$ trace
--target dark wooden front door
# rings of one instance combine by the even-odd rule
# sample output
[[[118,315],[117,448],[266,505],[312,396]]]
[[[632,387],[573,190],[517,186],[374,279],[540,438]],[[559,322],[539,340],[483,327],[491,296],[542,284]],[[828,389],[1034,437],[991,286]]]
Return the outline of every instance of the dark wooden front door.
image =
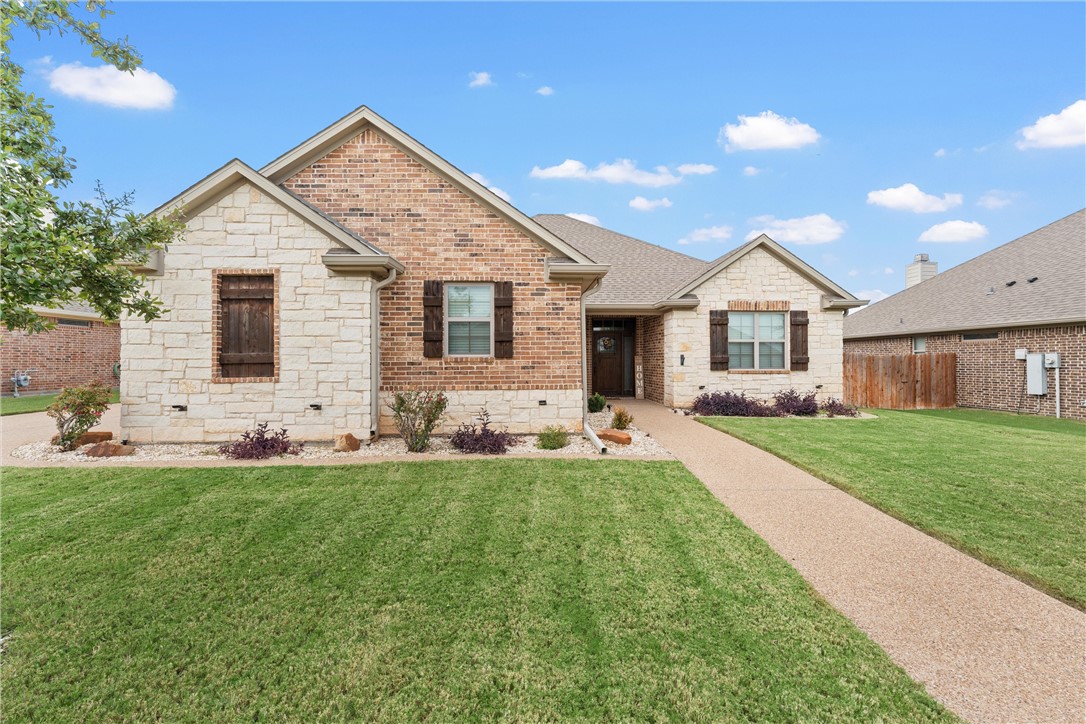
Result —
[[[593,332],[593,391],[608,396],[622,395],[623,391],[623,330],[608,330]]]

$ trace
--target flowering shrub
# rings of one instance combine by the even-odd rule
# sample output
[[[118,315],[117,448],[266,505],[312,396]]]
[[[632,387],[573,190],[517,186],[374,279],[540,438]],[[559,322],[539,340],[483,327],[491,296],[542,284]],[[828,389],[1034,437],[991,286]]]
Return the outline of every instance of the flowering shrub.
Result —
[[[775,407],[779,415],[812,416],[817,415],[819,407],[815,392],[811,392],[804,395],[792,388],[774,393]]]
[[[587,402],[588,410],[590,413],[594,413],[602,411],[606,405],[606,398],[598,392],[590,396]]]
[[[492,454],[505,454],[509,447],[515,446],[521,442],[520,438],[506,431],[497,431],[490,428],[490,417],[488,412],[484,407],[477,419],[482,425],[467,424],[461,425],[451,437],[449,442],[458,450],[465,453]]]
[[[297,455],[301,453],[304,443],[292,444],[285,428],[269,434],[267,421],[258,425],[254,430],[243,433],[240,440],[219,447],[219,453],[229,458],[246,460],[257,459],[264,459],[285,454],[290,455]]]
[[[103,384],[96,382],[82,387],[64,388],[47,410],[48,417],[55,418],[58,432],[59,444],[64,451],[73,450],[78,439],[90,429],[100,423],[102,415],[108,409],[111,390]]]
[[[769,417],[778,415],[776,409],[759,400],[747,397],[742,393],[737,394],[730,392],[709,392],[701,394],[694,400],[692,409],[695,414],[709,416],[730,416]]]
[[[447,396],[441,391],[404,391],[395,393],[389,407],[393,413],[394,422],[409,452],[424,452],[429,448],[431,435],[443,416],[448,404]]]
[[[615,406],[611,427],[617,430],[625,430],[632,424],[633,418],[632,414],[625,408],[621,406]]]
[[[564,448],[569,444],[569,432],[563,427],[558,425],[546,426],[539,434],[537,441],[537,447],[541,449],[550,450],[554,450]]]
[[[856,417],[859,413],[855,406],[846,405],[843,401],[833,398],[829,398],[823,402],[820,408],[828,417],[844,416],[847,417]]]

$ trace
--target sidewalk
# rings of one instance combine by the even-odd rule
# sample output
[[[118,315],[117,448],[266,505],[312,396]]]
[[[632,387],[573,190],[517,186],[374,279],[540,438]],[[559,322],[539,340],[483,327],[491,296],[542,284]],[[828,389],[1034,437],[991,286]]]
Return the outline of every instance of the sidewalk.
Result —
[[[640,427],[655,436],[728,507],[794,567],[831,604],[864,631],[931,694],[958,715],[975,722],[1086,722],[1086,615],[910,527],[768,453],[658,405],[642,401],[624,400]]]

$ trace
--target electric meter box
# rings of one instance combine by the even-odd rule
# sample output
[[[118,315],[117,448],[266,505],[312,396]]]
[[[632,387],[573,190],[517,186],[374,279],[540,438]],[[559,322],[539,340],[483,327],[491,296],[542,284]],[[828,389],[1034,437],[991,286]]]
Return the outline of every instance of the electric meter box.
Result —
[[[1032,395],[1047,395],[1048,389],[1048,374],[1045,365],[1045,355],[1041,353],[1029,353],[1026,359],[1026,378],[1027,394]]]
[[[1050,369],[1056,369],[1060,368],[1060,357],[1058,353],[1045,353],[1044,367]]]

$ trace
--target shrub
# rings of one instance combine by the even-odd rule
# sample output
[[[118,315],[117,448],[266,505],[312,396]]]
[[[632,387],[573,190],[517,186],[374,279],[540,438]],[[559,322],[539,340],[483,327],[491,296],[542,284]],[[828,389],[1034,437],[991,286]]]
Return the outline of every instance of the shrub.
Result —
[[[403,391],[395,393],[393,400],[388,406],[393,413],[394,422],[409,452],[423,453],[429,448],[431,435],[443,416],[448,404],[447,398],[442,391]]]
[[[108,409],[111,390],[103,384],[96,382],[89,385],[64,389],[47,409],[48,416],[55,419],[58,432],[59,444],[63,450],[69,451],[74,449],[79,438],[90,429],[100,423],[102,415]]]
[[[613,429],[620,430],[624,430],[628,428],[633,421],[633,415],[625,408],[617,405],[614,409],[614,413],[611,425]]]
[[[590,413],[594,413],[602,411],[606,405],[606,398],[597,392],[588,398],[588,410]]]
[[[842,401],[835,398],[829,398],[823,402],[820,409],[829,417],[843,416],[850,417],[855,417],[859,414],[857,408],[854,406],[847,405]]]
[[[693,401],[693,412],[700,415],[713,416],[731,416],[764,417],[776,416],[778,414],[774,408],[757,399],[747,397],[742,393],[738,393],[728,392],[709,392],[701,394]]]
[[[538,435],[537,448],[548,450],[556,450],[566,447],[569,443],[569,433],[563,426],[556,425],[545,427]]]
[[[774,406],[779,414],[783,415],[806,416],[816,416],[819,408],[815,391],[803,395],[793,388],[780,391],[774,394],[775,402]]]
[[[264,422],[258,425],[254,430],[243,433],[239,440],[218,447],[220,454],[233,459],[248,460],[265,459],[282,455],[298,455],[302,450],[304,443],[291,443],[286,430],[282,429],[268,434],[268,423]]]
[[[520,443],[520,438],[506,431],[497,431],[490,428],[490,417],[488,412],[484,407],[477,419],[481,425],[469,424],[461,425],[451,437],[449,442],[458,450],[465,453],[490,454],[505,454],[509,448]]]

